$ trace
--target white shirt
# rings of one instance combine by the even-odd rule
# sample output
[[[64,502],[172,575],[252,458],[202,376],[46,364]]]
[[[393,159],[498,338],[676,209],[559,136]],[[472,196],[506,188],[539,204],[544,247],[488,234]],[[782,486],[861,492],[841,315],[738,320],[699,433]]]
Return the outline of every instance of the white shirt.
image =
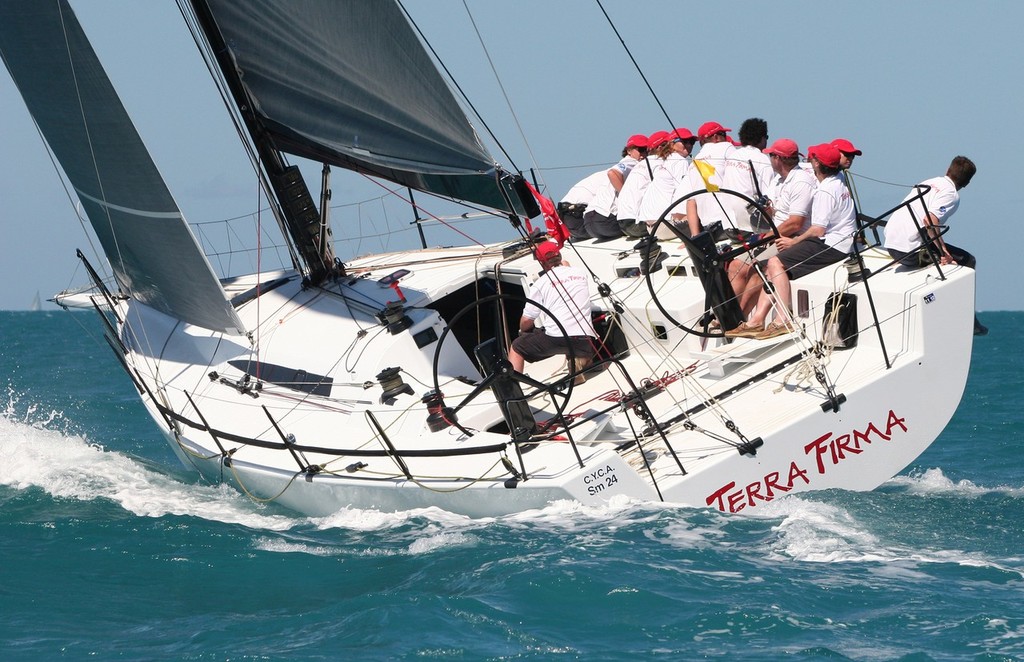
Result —
[[[837,176],[830,176],[819,182],[814,194],[811,211],[811,225],[825,229],[823,240],[826,245],[844,253],[850,250],[856,230],[856,210],[849,190]]]
[[[656,157],[648,156],[638,162],[629,173],[617,197],[617,219],[636,219],[641,201],[651,181],[651,173],[655,169]]]
[[[885,228],[885,236],[884,247],[908,253],[922,245],[922,239],[912,218],[916,218],[920,227],[926,226],[924,209],[935,215],[941,225],[945,223],[959,207],[959,194],[953,181],[947,175],[926,180],[923,184],[932,188],[923,196],[924,210],[921,199],[910,203],[909,207],[902,207],[892,214]],[[904,202],[911,200],[919,194],[918,189],[914,189],[904,198]]]
[[[726,194],[705,194],[694,197],[697,207],[697,212],[702,226],[706,227],[716,221],[721,221],[725,228],[734,227],[747,231],[751,230],[749,215],[746,211],[747,202],[740,198]],[[714,168],[715,172],[709,179],[709,183],[724,188],[731,188],[726,183],[729,179],[729,169],[733,162],[733,156],[737,149],[730,142],[704,143],[695,159],[706,162]],[[691,167],[688,172],[684,184],[677,192],[682,195],[707,188],[697,167]]]
[[[805,216],[804,224],[796,231],[796,235],[802,234],[808,230],[810,226],[811,212],[814,194],[818,183],[814,175],[799,167],[792,169],[784,180],[780,181],[772,193],[772,201],[775,209],[774,222],[777,227],[793,215]]]
[[[606,217],[612,216],[617,212],[616,201],[617,193],[608,174],[606,180],[588,205],[587,212],[594,211]],[[633,167],[637,164],[637,160],[627,155],[605,173],[616,170],[622,175],[623,179],[627,178]]]
[[[743,193],[754,199],[757,194],[751,172],[751,162],[755,172],[760,193],[767,196],[774,174],[771,164],[770,157],[759,149],[750,145],[737,148],[732,153],[724,187]]]
[[[690,166],[690,159],[676,152],[671,152],[664,160],[658,159],[656,163],[653,180],[645,193],[638,212],[637,220],[653,224],[676,198],[674,196],[677,188],[685,178]],[[674,213],[685,214],[685,205],[680,205],[673,210]]]
[[[569,337],[586,335],[593,337],[597,337],[591,321],[591,305],[588,273],[582,269],[570,266],[560,265],[542,273],[531,286],[528,295],[530,300],[524,308],[523,317],[536,321],[542,314],[541,308],[531,302],[536,302],[549,311],[553,317],[561,323]],[[556,323],[545,324],[545,333],[550,336],[561,337],[561,331]]]
[[[590,175],[575,184],[563,197],[560,201],[569,204],[589,204],[595,195],[604,183],[608,182],[607,174],[607,170],[601,170]]]

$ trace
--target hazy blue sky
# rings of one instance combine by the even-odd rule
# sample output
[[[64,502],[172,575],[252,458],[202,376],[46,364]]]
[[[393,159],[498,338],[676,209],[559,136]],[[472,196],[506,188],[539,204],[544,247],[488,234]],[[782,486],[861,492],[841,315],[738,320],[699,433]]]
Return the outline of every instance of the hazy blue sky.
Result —
[[[978,309],[1024,309],[1017,244],[1024,189],[1019,167],[1009,163],[1024,153],[1024,136],[1015,122],[1021,122],[1024,3],[1016,2],[702,2],[604,0],[604,4],[675,124],[693,129],[711,119],[736,129],[747,116],[767,119],[772,139],[789,136],[805,146],[846,136],[865,152],[853,167],[864,211],[879,213],[899,203],[910,184],[943,173],[952,155],[968,154],[980,170],[964,193],[948,239],[978,256]],[[407,8],[520,168],[536,167],[556,201],[578,178],[617,158],[626,136],[670,127],[596,5],[590,0],[467,1],[513,107],[515,121],[494,78],[461,0],[407,0]],[[251,214],[259,204],[255,179],[174,2],[115,0],[71,2],[185,216],[196,224]],[[0,309],[27,309],[37,290],[45,298],[66,287],[86,283],[73,251],[90,246],[16,90],[3,69],[0,74]],[[365,233],[375,236],[349,248],[357,253],[415,244],[415,234],[381,235],[386,222],[405,229],[411,211],[373,201],[334,211],[335,236]],[[372,200],[384,192],[361,178],[335,176],[333,205]],[[319,190],[318,167],[306,167],[310,188]],[[475,234],[492,240],[501,237],[493,226]],[[239,269],[239,264],[213,260],[217,268]]]

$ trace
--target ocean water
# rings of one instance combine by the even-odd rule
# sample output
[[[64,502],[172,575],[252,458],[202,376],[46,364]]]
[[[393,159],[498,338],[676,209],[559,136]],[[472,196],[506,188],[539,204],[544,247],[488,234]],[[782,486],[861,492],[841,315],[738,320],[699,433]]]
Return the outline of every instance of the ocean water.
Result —
[[[231,489],[201,483],[179,466],[104,343],[92,314],[0,312],[0,626],[0,660],[333,660],[730,659],[845,660],[1024,660],[1024,390],[1024,313],[981,314],[992,334],[976,339],[972,371],[963,402],[949,428],[913,466],[872,493],[829,492],[783,498],[747,518],[649,503],[617,502],[596,510],[568,503],[514,516],[476,521],[434,509],[391,514],[348,509],[325,518],[305,518],[273,506],[257,505]]]

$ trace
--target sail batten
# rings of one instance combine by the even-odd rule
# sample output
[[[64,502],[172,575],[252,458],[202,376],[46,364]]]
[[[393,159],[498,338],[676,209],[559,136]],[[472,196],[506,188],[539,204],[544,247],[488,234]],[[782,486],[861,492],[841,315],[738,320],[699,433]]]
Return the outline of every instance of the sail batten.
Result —
[[[177,319],[216,331],[243,333],[242,325],[145,146],[66,0],[31,2],[0,0],[0,53],[35,122],[75,190],[101,244],[120,287],[137,300]]]
[[[219,36],[231,54],[230,61],[247,93],[248,100],[277,149],[298,156],[379,177],[419,190],[519,213],[510,178],[503,174],[476,134],[463,111],[398,5],[392,1],[362,0],[335,2],[324,0],[299,0],[283,4],[272,0],[254,0],[240,4],[231,0],[192,0],[213,17]]]

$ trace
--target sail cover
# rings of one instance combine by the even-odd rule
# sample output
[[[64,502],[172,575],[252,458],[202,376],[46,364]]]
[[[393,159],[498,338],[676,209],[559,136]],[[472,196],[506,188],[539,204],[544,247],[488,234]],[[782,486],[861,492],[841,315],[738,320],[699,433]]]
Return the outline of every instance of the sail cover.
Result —
[[[210,37],[211,44],[222,40],[229,51],[236,71],[249,97],[239,103],[250,103],[278,150],[376,176],[416,189],[522,214],[517,194],[509,192],[508,197],[518,208],[512,211],[501,188],[511,186],[511,177],[503,178],[396,2],[377,0],[296,0],[283,3],[276,0],[192,0],[198,16],[208,12],[222,38]]]
[[[34,119],[74,187],[105,252],[121,288],[136,299],[178,319],[212,330],[242,333],[242,324],[227,300],[221,285],[179,210],[66,0],[0,0],[0,54]]]

